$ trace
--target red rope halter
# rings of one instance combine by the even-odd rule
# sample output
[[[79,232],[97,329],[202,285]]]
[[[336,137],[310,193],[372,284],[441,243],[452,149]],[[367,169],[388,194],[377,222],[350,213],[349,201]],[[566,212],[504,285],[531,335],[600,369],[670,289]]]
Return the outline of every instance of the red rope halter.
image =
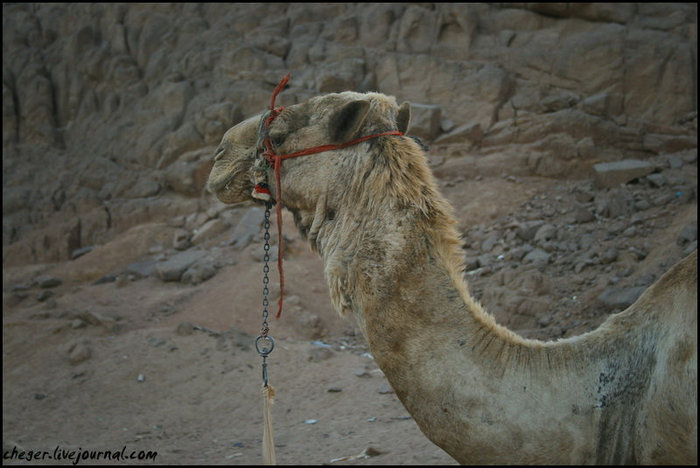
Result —
[[[270,126],[274,120],[284,109],[283,107],[275,107],[276,96],[280,93],[291,78],[291,74],[288,73],[275,88],[272,94],[270,106],[270,113],[265,122],[265,132],[264,139],[265,151],[261,154],[274,169],[276,188],[276,208],[278,232],[278,266],[280,278],[280,287],[279,308],[276,318],[280,317],[282,310],[284,287],[283,262],[283,248],[281,202],[281,162],[286,159],[340,149],[350,146],[375,138],[383,136],[401,136],[404,134],[397,130],[384,132],[361,137],[341,144],[331,144],[318,146],[283,155],[276,154],[269,139],[269,130]]]

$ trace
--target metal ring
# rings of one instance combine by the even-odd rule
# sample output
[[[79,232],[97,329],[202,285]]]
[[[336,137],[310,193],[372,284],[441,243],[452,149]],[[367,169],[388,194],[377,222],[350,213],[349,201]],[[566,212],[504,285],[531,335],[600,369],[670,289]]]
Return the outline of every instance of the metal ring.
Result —
[[[259,355],[265,357],[273,351],[274,347],[274,341],[272,337],[268,336],[263,336],[261,335],[256,338],[255,342],[255,346],[257,351]],[[261,339],[268,340],[270,345],[269,349],[265,346],[261,351],[260,347],[260,343],[259,343]]]

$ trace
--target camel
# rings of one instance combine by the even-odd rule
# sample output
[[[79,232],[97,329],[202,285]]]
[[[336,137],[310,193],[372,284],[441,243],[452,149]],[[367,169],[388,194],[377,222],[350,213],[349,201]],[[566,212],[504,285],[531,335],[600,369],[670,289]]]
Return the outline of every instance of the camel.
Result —
[[[369,345],[370,351],[400,400],[424,434],[461,464],[697,464],[697,250],[675,265],[623,312],[614,314],[592,332],[556,341],[527,340],[502,326],[470,295],[463,273],[463,254],[451,207],[439,191],[421,146],[408,136],[384,136],[347,147],[284,161],[281,168],[282,201],[312,249],[321,256],[333,306],[340,314],[354,316]],[[319,145],[341,143],[363,135],[397,129],[405,133],[410,116],[408,105],[398,106],[395,98],[378,93],[343,92],[318,96],[284,109],[268,128],[268,137],[280,155]],[[208,182],[210,191],[226,204],[253,200],[255,161],[260,159],[261,116],[257,115],[231,128],[222,138]]]

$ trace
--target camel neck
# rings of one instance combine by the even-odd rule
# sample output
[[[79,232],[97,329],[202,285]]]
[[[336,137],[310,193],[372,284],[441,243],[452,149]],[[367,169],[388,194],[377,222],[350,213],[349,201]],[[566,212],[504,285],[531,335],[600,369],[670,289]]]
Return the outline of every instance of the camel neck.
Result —
[[[416,182],[406,190],[426,194],[423,200],[414,202],[400,194],[365,190],[342,198],[355,200],[353,204],[343,204],[331,199],[320,199],[309,233],[309,240],[323,258],[325,274],[333,304],[341,314],[354,315],[366,338],[372,354],[398,396],[426,435],[458,459],[472,459],[469,450],[482,450],[490,444],[490,434],[472,435],[472,445],[456,439],[467,432],[473,418],[501,418],[492,400],[506,401],[526,397],[547,387],[550,380],[536,378],[544,369],[542,363],[557,365],[560,346],[522,338],[497,324],[470,295],[462,275],[463,254],[449,205],[438,192],[431,175],[422,186]],[[549,367],[550,374],[555,381],[560,374]],[[465,417],[465,404],[475,409]],[[516,421],[525,416],[515,413],[511,415]],[[565,405],[568,399],[563,397],[556,405]],[[374,197],[361,198],[365,192],[373,193]],[[394,180],[407,172],[392,174]],[[334,215],[331,221],[326,214],[332,210]],[[460,447],[457,454],[449,447]],[[492,460],[497,461],[500,455],[494,454]]]

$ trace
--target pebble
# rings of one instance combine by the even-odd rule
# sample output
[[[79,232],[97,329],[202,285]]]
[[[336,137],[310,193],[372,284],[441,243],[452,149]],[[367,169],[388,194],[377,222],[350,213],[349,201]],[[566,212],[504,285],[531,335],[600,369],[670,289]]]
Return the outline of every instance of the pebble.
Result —
[[[573,214],[575,222],[580,223],[585,223],[590,222],[595,220],[595,215],[588,209],[580,205],[576,205],[573,210]]]
[[[315,424],[319,421],[316,419],[308,419],[303,422],[306,424],[311,424],[309,425]]]
[[[56,287],[62,284],[62,280],[58,278],[54,277],[41,277],[37,279],[37,285],[42,288],[51,288]]]
[[[76,329],[83,328],[87,325],[86,324],[82,319],[78,318],[75,318],[71,323],[71,328]]]
[[[653,173],[655,174],[650,174],[646,176],[647,180],[651,183],[652,187],[660,188],[666,185],[666,180],[663,174],[661,173]]]
[[[194,332],[194,326],[191,322],[187,321],[186,321],[179,323],[176,328],[175,332],[177,335],[184,336],[192,335]]]
[[[537,266],[543,266],[548,264],[552,255],[539,248],[536,248],[523,257],[523,263],[531,263]]]
[[[176,254],[169,259],[163,262],[158,262],[155,267],[155,272],[158,278],[165,282],[172,281],[179,281],[185,271],[197,261],[202,256],[202,252],[198,251],[189,251]]]
[[[552,315],[548,314],[543,316],[542,316],[537,319],[537,322],[539,326],[544,328],[551,324],[551,323],[553,319]]]
[[[383,394],[393,394],[394,392],[393,388],[387,383],[383,383],[378,390],[378,393]]]
[[[43,302],[53,296],[53,292],[52,291],[44,290],[46,291],[42,291],[38,294],[37,299],[39,302]]]
[[[614,248],[609,248],[601,257],[601,262],[604,264],[608,264],[613,262],[617,260],[619,254],[618,250]]]
[[[81,256],[86,254],[90,252],[94,249],[94,246],[86,246],[88,247],[79,248],[72,251],[71,256],[71,260],[75,260]]]
[[[192,245],[191,240],[191,235],[189,231],[183,229],[179,229],[174,233],[173,240],[173,247],[177,250],[185,250]]]
[[[333,357],[335,353],[332,349],[324,348],[315,348],[309,350],[307,360],[313,362],[320,362],[329,359]]]
[[[87,360],[92,356],[92,351],[87,342],[76,342],[71,345],[68,350],[69,354],[68,358],[70,363],[74,365]]]

